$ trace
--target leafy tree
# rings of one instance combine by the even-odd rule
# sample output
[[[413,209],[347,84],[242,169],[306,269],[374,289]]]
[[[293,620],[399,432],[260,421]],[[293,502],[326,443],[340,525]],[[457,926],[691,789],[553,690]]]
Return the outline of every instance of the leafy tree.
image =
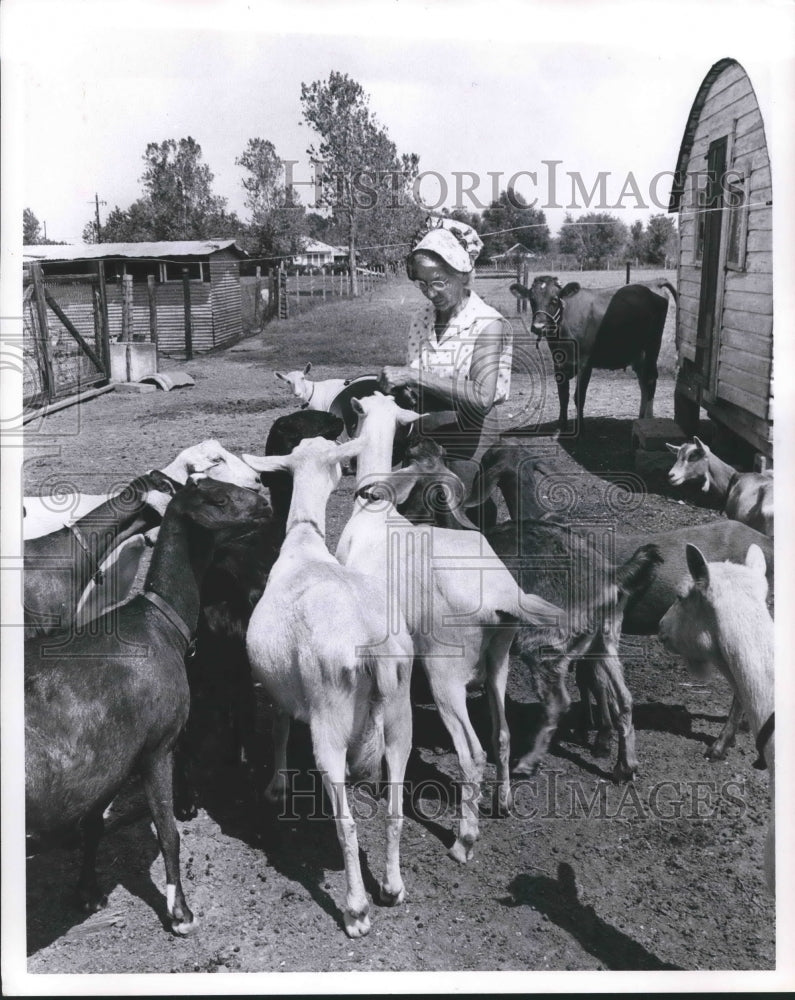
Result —
[[[213,175],[208,165],[203,163],[201,147],[191,136],[177,140],[169,139],[159,143],[148,143],[143,158],[146,166],[141,179],[145,193],[145,200],[150,203],[155,232],[150,238],[168,240],[206,238],[216,227],[227,224],[226,199],[212,195]]]
[[[665,264],[667,258],[675,257],[675,250],[677,238],[676,228],[673,220],[670,216],[661,213],[653,216],[648,220],[646,242],[647,242],[645,258],[647,263],[656,264]]]
[[[561,253],[574,255],[581,267],[601,268],[609,260],[618,256],[627,243],[627,226],[617,218],[606,213],[591,212],[576,221],[567,213],[560,231],[559,243]]]
[[[550,235],[544,211],[529,206],[520,193],[512,189],[500,193],[499,197],[483,212],[482,225],[484,233],[494,233],[484,236],[484,254],[489,257],[503,253],[518,242],[530,252],[543,253],[548,251]]]
[[[251,212],[247,229],[246,248],[256,257],[276,260],[300,252],[307,233],[306,210],[292,187],[286,185],[284,168],[273,144],[260,138],[249,139],[243,154],[235,160],[236,165],[243,167],[246,172],[242,182],[246,195],[245,203]]]
[[[240,235],[244,227],[236,215],[226,211],[226,200],[212,193],[213,174],[203,161],[200,145],[190,136],[178,141],[171,139],[158,143],[148,143],[143,155],[145,169],[141,179],[144,194],[125,210],[116,205],[109,214],[101,232],[101,242],[128,242],[191,239]],[[86,226],[83,237],[90,233]]]
[[[30,208],[25,208],[23,212],[23,245],[34,245],[43,243],[43,238],[39,221],[33,212]]]
[[[642,220],[636,220],[630,228],[627,244],[627,256],[641,262],[645,261],[647,246],[647,239],[644,230],[644,225]]]
[[[344,232],[348,248],[352,295],[358,294],[356,275],[356,246],[368,247],[369,259],[388,256],[385,244],[404,244],[388,248],[395,254],[405,254],[408,239],[425,213],[406,196],[418,171],[419,159],[413,154],[399,156],[394,144],[369,108],[369,98],[360,84],[345,74],[332,70],[327,80],[301,85],[301,102],[304,121],[318,133],[319,142],[307,151],[317,165],[321,178],[320,205],[330,209],[334,220]]]

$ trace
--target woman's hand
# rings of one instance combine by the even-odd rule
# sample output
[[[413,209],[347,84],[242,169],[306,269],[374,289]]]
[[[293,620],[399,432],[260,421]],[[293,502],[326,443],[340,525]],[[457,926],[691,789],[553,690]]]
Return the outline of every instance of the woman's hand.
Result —
[[[413,369],[407,366],[385,366],[382,370],[380,378],[382,392],[389,393],[398,388],[409,387],[416,384],[417,372]]]

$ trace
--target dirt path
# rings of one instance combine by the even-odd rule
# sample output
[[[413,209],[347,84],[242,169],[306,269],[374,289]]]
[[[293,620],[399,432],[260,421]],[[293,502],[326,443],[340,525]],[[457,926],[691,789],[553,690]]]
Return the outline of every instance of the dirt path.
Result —
[[[563,735],[537,778],[517,786],[515,814],[503,819],[485,817],[473,862],[461,868],[445,856],[454,820],[452,778],[457,774],[449,738],[432,707],[421,703],[415,712],[415,743],[408,774],[415,812],[405,824],[402,852],[409,901],[394,910],[374,905],[370,937],[352,943],[342,931],[338,907],[345,887],[341,856],[332,822],[322,816],[322,801],[308,793],[297,802],[294,815],[264,827],[252,812],[247,789],[236,770],[213,761],[216,782],[196,820],[180,824],[186,895],[200,922],[191,939],[175,939],[164,928],[164,872],[136,783],[117,802],[99,857],[99,875],[110,896],[108,910],[84,919],[69,906],[78,863],[77,851],[56,848],[27,860],[28,971],[38,973],[189,973],[402,970],[562,970],[769,969],[774,967],[774,906],[765,893],[761,869],[762,846],[768,815],[767,778],[750,767],[755,754],[749,735],[741,734],[726,763],[710,765],[702,753],[725,719],[730,693],[721,681],[698,683],[652,638],[626,637],[621,651],[633,696],[641,771],[634,784],[618,788],[608,781],[609,763]],[[195,388],[140,396],[116,392],[54,415],[30,431],[25,470],[26,493],[48,492],[61,480],[93,493],[164,462],[188,444],[212,435],[234,451],[261,453],[271,421],[294,407],[270,371],[273,348],[256,338],[223,355],[183,365],[195,378]],[[592,421],[587,441],[572,456],[559,449],[560,467],[577,472],[580,513],[586,519],[603,508],[605,481],[582,471],[593,468],[605,477],[629,469],[629,427],[637,405],[637,387],[630,375],[595,375],[587,405]],[[716,513],[660,491],[629,499],[621,515],[622,523],[649,531],[712,519]],[[540,717],[532,685],[515,663],[509,690],[510,721],[516,752],[526,749]],[[362,798],[358,831],[371,893],[384,861],[383,807]],[[328,541],[333,545],[350,508],[352,487],[347,479],[331,500]],[[470,708],[484,745],[489,745],[486,699],[475,693]],[[297,725],[293,757],[297,767],[312,768],[304,731]],[[670,416],[671,379],[658,388],[659,413]],[[354,375],[369,370],[319,367],[313,376]],[[554,400],[546,401],[542,419],[554,416]],[[509,405],[533,388],[527,381]],[[311,790],[311,773],[296,779]]]

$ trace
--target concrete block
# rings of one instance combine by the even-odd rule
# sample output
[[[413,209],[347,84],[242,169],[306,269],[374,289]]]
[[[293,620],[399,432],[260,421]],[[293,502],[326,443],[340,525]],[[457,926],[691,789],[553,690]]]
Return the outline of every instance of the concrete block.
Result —
[[[647,452],[665,452],[667,456],[670,454],[665,447],[666,443],[681,444],[687,440],[687,436],[673,419],[666,418],[644,418],[633,421],[632,430],[632,445],[633,451],[641,450]]]

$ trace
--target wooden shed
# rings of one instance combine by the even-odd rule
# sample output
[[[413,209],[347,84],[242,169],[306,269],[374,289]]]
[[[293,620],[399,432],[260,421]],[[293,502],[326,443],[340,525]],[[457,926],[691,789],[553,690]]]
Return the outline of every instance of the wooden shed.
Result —
[[[711,66],[697,93],[684,130],[668,211],[678,213],[680,248],[678,275],[677,341],[680,365],[675,392],[675,413],[678,424],[689,435],[696,431],[701,407],[728,439],[735,434],[756,453],[772,460],[773,332],[772,188],[771,169],[763,116],[755,89],[744,67],[728,57]]]
[[[125,275],[132,275],[133,299],[132,335],[137,339],[150,340],[152,304],[154,299],[159,352],[181,359],[186,351],[184,273],[186,268],[189,287],[192,347],[194,353],[201,353],[236,341],[242,334],[240,275],[239,261],[248,255],[231,239],[220,240],[27,246],[23,248],[23,260],[40,262],[45,282],[59,279],[60,295],[68,298],[64,276],[96,274],[98,261],[102,263],[106,287],[109,334],[111,341],[119,338],[122,330],[122,281]],[[90,303],[75,303],[63,307],[76,326],[94,330]]]

